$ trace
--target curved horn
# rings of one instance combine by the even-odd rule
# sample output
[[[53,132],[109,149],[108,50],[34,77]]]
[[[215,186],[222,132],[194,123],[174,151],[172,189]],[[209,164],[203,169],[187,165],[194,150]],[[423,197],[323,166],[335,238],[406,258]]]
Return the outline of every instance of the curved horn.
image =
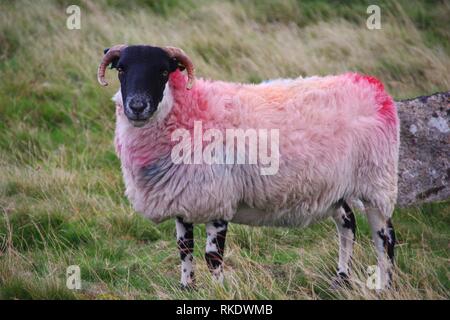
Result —
[[[195,80],[195,69],[193,64],[191,60],[185,53],[182,49],[174,47],[163,47],[162,49],[167,52],[169,56],[178,59],[180,63],[184,65],[186,69],[188,76],[188,81],[186,87],[188,90],[192,88],[194,84]]]
[[[116,45],[110,48],[105,54],[98,68],[97,75],[97,79],[99,83],[103,86],[107,86],[108,84],[105,79],[105,75],[106,67],[116,58],[120,57],[120,55],[121,51],[127,47],[127,45],[121,44],[120,45]]]

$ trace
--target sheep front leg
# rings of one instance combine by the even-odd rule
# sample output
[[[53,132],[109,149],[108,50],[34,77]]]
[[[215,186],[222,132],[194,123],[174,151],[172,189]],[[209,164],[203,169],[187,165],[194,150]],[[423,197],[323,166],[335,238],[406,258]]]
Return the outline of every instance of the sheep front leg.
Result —
[[[182,288],[193,288],[195,285],[195,281],[193,265],[194,236],[193,235],[193,223],[185,223],[182,218],[176,218],[176,225],[177,243],[179,250],[181,261],[181,284]]]
[[[353,247],[356,235],[356,223],[354,214],[348,204],[344,201],[340,207],[336,209],[335,213],[333,216],[339,235],[339,260],[338,264],[337,277],[332,285],[333,288],[337,288],[342,284],[349,284],[350,265],[353,251]]]
[[[205,257],[208,267],[213,277],[217,282],[222,283],[223,281],[223,256],[228,222],[223,220],[217,220],[206,223],[206,227],[207,239]]]

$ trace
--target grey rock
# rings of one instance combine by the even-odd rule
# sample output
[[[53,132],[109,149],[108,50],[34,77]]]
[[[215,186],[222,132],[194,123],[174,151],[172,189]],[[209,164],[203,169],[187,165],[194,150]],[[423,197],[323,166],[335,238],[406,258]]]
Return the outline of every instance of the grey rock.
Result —
[[[442,201],[450,199],[450,91],[406,100],[396,101],[401,124],[400,135],[399,183],[398,206],[403,207],[434,201]]]

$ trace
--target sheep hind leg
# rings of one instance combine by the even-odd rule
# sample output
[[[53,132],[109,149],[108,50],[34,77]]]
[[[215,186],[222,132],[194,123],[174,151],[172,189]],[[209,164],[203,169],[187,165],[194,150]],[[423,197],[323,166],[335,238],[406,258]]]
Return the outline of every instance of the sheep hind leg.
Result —
[[[356,222],[354,214],[349,205],[344,200],[341,205],[336,209],[333,216],[339,235],[339,256],[337,276],[332,283],[332,288],[338,288],[344,285],[349,285],[350,267],[356,233]]]
[[[193,232],[193,223],[185,223],[182,218],[176,218],[176,227],[177,245],[179,250],[181,262],[181,285],[183,289],[195,288],[195,280],[193,264],[194,239]]]
[[[223,220],[217,220],[206,223],[207,238],[205,255],[205,259],[207,263],[209,269],[212,275],[214,280],[220,283],[223,283],[223,258],[226,235],[228,224],[228,222]]]
[[[377,289],[385,289],[390,287],[392,282],[392,269],[394,265],[394,249],[396,241],[395,232],[392,224],[391,219],[382,214],[380,210],[370,208],[367,212],[368,221],[372,232],[372,236],[375,246],[377,254],[377,267],[379,274]]]

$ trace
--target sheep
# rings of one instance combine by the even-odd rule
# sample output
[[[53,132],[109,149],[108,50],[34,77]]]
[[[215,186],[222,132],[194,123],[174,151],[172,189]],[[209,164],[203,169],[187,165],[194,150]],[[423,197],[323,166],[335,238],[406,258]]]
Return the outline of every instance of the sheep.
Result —
[[[106,50],[98,69],[98,82],[106,86],[105,71],[107,66],[117,69],[121,87],[113,98],[116,105],[115,149],[120,160],[127,195],[135,210],[156,223],[173,218],[176,222],[177,242],[181,260],[181,284],[188,289],[195,286],[193,263],[194,240],[193,235],[193,223],[206,223],[207,241],[205,259],[214,279],[223,282],[223,257],[225,240],[229,222],[258,226],[304,227],[329,217],[333,218],[339,235],[339,255],[337,273],[334,284],[341,285],[349,282],[351,259],[356,227],[355,217],[350,205],[352,200],[363,201],[377,252],[381,288],[389,287],[394,259],[395,234],[391,220],[397,195],[397,172],[399,141],[399,122],[395,105],[380,81],[373,77],[352,73],[330,76],[269,81],[261,84],[246,84],[196,79],[192,60],[180,48],[166,47],[116,45]],[[184,148],[194,138],[184,133],[194,133],[197,122],[202,124],[201,131],[212,130],[221,134],[227,129],[276,130],[279,134],[278,147],[279,167],[274,174],[261,174],[262,163],[260,158],[254,163],[237,163],[174,162],[172,150],[182,144],[185,159],[192,159],[195,150]],[[247,156],[246,151],[233,150],[241,157]],[[200,140],[203,146],[208,141]]]

